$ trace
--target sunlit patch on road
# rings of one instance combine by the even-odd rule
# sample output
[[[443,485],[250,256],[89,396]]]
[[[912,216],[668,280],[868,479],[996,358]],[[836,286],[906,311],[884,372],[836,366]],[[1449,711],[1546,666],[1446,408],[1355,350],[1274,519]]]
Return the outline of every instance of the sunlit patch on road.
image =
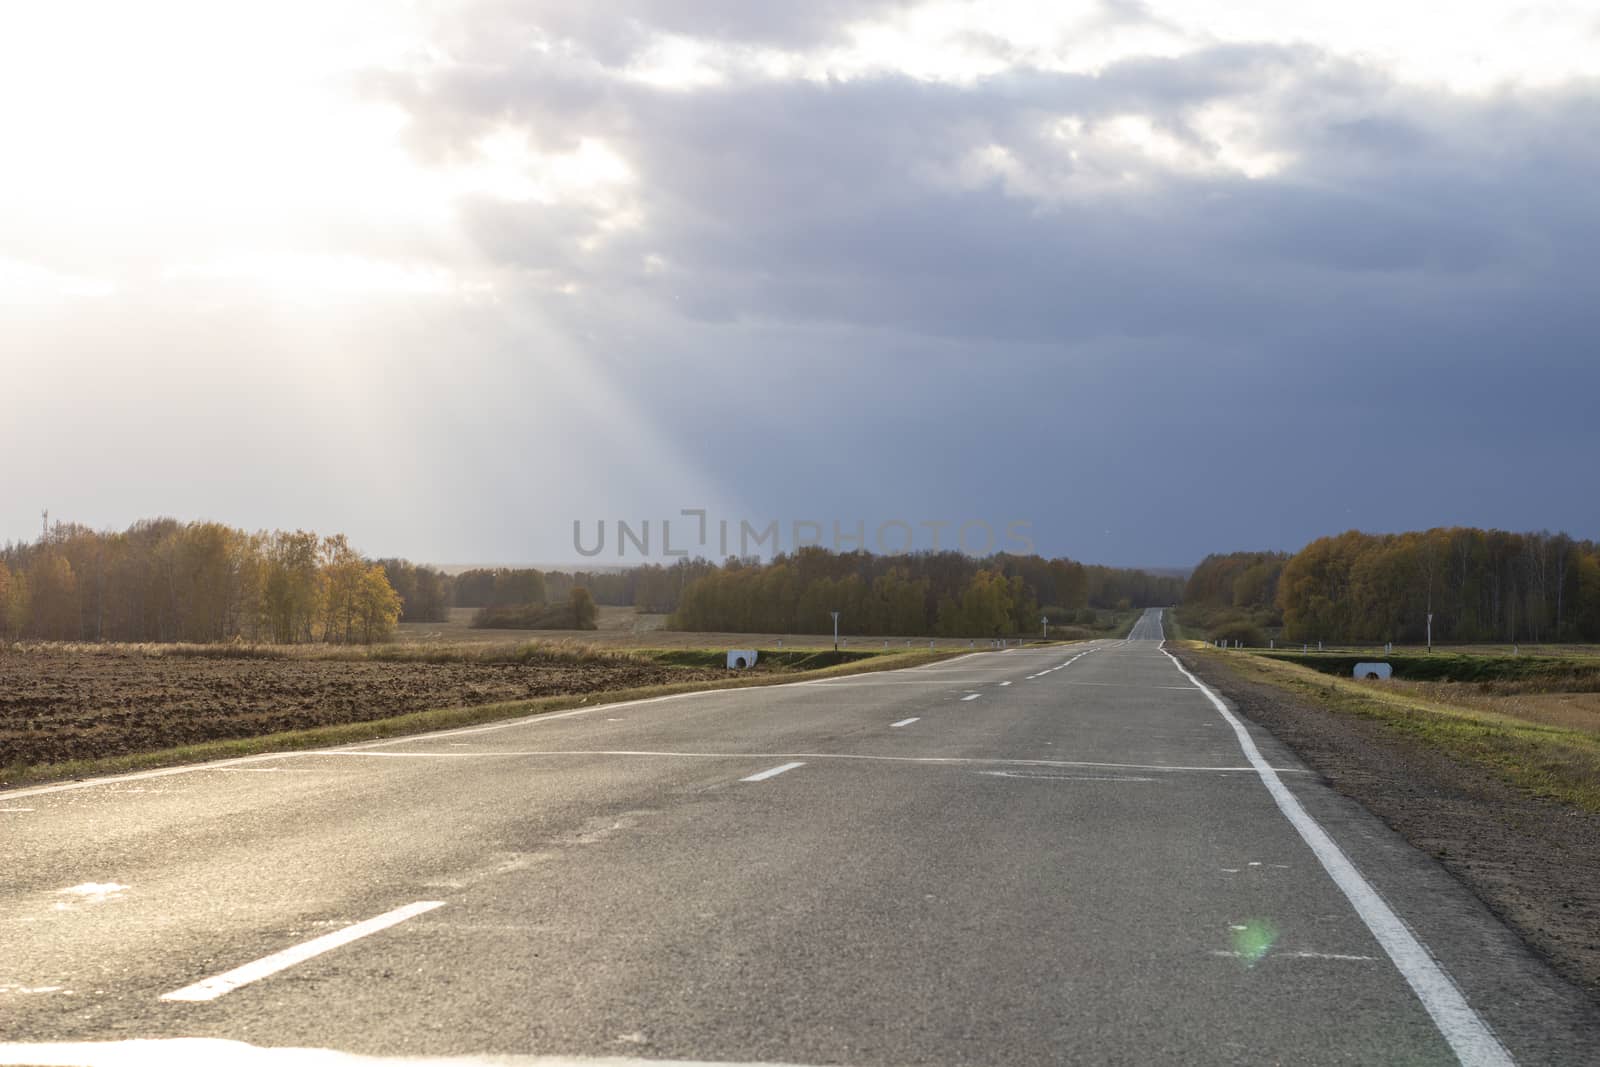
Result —
[[[118,899],[128,886],[112,882],[102,883],[88,882],[58,890],[56,894],[68,898],[57,902],[54,906],[56,910],[69,910],[79,904],[95,905]]]

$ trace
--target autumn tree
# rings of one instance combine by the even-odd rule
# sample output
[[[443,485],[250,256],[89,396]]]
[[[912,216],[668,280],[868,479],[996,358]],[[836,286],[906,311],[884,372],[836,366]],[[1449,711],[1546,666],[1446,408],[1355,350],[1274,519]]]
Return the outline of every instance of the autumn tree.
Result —
[[[263,612],[273,641],[280,644],[314,640],[314,628],[322,606],[322,583],[319,562],[320,540],[316,534],[306,531],[285,532],[277,531],[266,544],[263,573]]]
[[[22,592],[21,582],[14,579],[9,569],[4,563],[0,561],[0,641],[12,640],[21,633],[22,624],[21,612],[16,608]]]
[[[32,600],[31,625],[33,636],[46,640],[78,640],[83,637],[77,577],[67,557],[52,547],[33,562],[27,573]]]
[[[448,620],[451,595],[451,583],[448,575],[431,567],[416,565],[402,559],[391,558],[379,561],[391,586],[401,598],[402,611],[400,622],[442,622]]]
[[[359,624],[362,641],[368,645],[391,635],[400,617],[402,608],[401,598],[389,582],[384,566],[374,564],[366,566],[361,572],[354,602],[354,615]],[[349,641],[351,631],[347,629],[345,639]]]
[[[1600,641],[1600,551],[1578,554],[1574,564],[1576,576],[1576,594],[1573,612],[1575,630],[1581,639],[1589,641]]]
[[[597,625],[598,609],[592,596],[585,587],[576,587],[570,592],[568,602],[573,621],[573,628],[582,630],[595,629]]]

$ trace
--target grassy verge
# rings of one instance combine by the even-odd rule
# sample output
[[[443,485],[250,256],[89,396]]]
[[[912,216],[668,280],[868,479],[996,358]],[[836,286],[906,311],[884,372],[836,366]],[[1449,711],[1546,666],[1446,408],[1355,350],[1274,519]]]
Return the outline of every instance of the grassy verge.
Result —
[[[1336,713],[1355,715],[1380,722],[1391,734],[1436,747],[1453,758],[1479,767],[1536,796],[1600,814],[1600,738],[1589,732],[1527,721],[1505,714],[1447,703],[1376,683],[1337,677],[1285,659],[1256,654],[1220,652],[1204,644],[1189,641],[1188,646],[1202,655],[1225,657],[1228,666],[1247,679],[1273,685]]]
[[[853,664],[862,664],[873,658],[888,655],[905,655],[905,651],[893,652],[874,650],[785,649],[781,650],[758,650],[756,670],[775,668],[790,672],[817,670]],[[655,661],[669,665],[686,667],[719,668],[725,666],[727,653],[725,649],[648,649],[640,651]],[[925,656],[928,650],[918,650]]]
[[[78,779],[277,752],[299,751],[442,730],[577,708],[691,692],[759,687],[838,676],[910,668],[966,654],[967,650],[921,650],[855,653],[845,660],[818,661],[817,653],[806,653],[812,660],[810,667],[763,673],[740,674],[725,680],[672,683],[578,695],[555,696],[465,707],[443,708],[366,721],[322,726],[244,738],[222,739],[188,745],[103,758],[43,764],[13,764],[0,769],[0,789],[65,779]]]
[[[1357,662],[1378,660],[1392,665],[1395,677],[1409,681],[1473,683],[1506,691],[1539,692],[1600,692],[1600,662],[1592,658],[1449,652],[1422,653],[1397,650],[1391,653],[1350,654],[1339,652],[1261,652],[1257,654],[1337,676],[1350,677]]]

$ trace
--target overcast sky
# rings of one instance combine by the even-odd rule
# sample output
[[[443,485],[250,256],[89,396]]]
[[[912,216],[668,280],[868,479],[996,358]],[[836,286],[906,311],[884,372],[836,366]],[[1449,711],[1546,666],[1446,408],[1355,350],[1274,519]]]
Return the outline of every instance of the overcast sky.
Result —
[[[1118,564],[1187,565],[1213,550],[1298,547],[1321,533],[1467,524],[1600,532],[1600,15],[1592,2],[1438,4],[1406,0],[1005,3],[491,0],[454,4],[57,0],[8,8],[0,57],[0,540],[35,536],[40,512],[104,527],[154,515],[347,533],[364,552],[440,562],[572,560],[572,520],[655,520],[673,518],[677,546],[703,507],[712,523],[811,520],[845,529],[931,522],[1024,523],[1039,552]]]

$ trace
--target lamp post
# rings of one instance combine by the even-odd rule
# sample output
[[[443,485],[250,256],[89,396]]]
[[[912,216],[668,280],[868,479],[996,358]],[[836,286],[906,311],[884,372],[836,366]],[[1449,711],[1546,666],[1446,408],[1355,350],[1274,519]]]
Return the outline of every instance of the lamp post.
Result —
[[[839,646],[838,624],[841,612],[836,610],[830,612],[833,623],[833,647],[836,652]]]
[[[1041,622],[1043,629],[1042,634],[1042,638],[1048,640],[1048,616],[1041,616]]]

